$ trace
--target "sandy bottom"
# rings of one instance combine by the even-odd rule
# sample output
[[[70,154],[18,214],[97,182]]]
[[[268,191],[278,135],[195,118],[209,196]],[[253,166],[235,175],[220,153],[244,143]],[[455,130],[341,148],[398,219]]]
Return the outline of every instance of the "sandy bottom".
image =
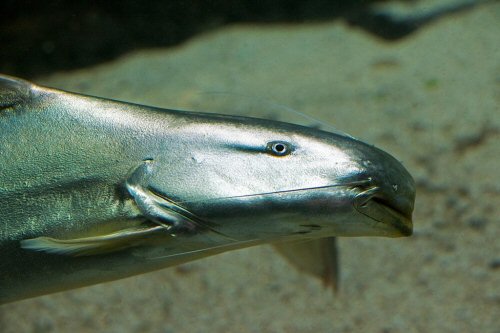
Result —
[[[324,289],[320,282],[296,271],[268,247],[259,247],[227,253],[174,268],[106,284],[10,304],[0,307],[0,332],[395,332],[500,332],[500,183],[498,179],[500,164],[500,6],[493,4],[463,14],[442,19],[402,42],[390,44],[378,41],[360,31],[350,29],[339,22],[315,25],[258,27],[236,26],[200,37],[177,49],[143,51],[129,55],[115,62],[80,71],[40,78],[37,82],[68,90],[161,107],[205,110],[200,92],[228,92],[241,97],[241,107],[259,101],[275,101],[327,121],[338,128],[388,151],[403,161],[418,183],[414,236],[404,239],[364,238],[340,239],[342,257],[341,290],[336,296]]]

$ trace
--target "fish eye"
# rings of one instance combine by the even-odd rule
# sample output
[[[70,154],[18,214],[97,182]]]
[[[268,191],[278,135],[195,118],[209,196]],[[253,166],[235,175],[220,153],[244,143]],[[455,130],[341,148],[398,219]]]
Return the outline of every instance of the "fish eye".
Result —
[[[267,144],[266,150],[272,154],[276,156],[284,156],[290,154],[291,150],[291,146],[288,142],[280,141],[272,141]]]

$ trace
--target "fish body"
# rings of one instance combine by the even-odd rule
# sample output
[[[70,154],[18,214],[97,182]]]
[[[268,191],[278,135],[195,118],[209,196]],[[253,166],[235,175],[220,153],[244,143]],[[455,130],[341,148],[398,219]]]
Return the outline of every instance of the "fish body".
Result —
[[[298,125],[261,119],[161,109],[76,94],[38,86],[15,78],[0,75],[0,304],[31,297],[117,279],[174,265],[229,250],[258,244],[340,236],[406,236],[412,233],[411,217],[415,195],[414,181],[402,165],[387,153],[353,138]]]

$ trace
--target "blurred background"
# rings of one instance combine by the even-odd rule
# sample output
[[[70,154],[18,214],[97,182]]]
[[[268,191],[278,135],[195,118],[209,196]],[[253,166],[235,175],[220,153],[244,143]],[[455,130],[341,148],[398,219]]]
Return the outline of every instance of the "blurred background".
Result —
[[[317,0],[306,1],[292,0],[263,1],[241,0],[236,1],[220,0],[200,1],[196,0],[184,1],[177,0],[165,1],[153,0],[146,3],[134,0],[108,1],[81,1],[59,0],[38,1],[28,0],[3,0],[0,7],[0,72],[27,77],[46,74],[59,70],[75,69],[111,60],[127,52],[143,48],[157,48],[174,46],[201,32],[211,31],[226,25],[243,22],[256,24],[301,23],[341,20],[386,40],[396,40],[407,36],[425,24],[442,16],[471,8],[484,1],[469,1],[446,4],[415,15],[416,7],[407,8],[414,14],[405,16],[390,15],[389,11],[379,10],[377,6],[386,1],[362,0],[345,1]],[[401,0],[400,3],[417,4],[417,0]]]

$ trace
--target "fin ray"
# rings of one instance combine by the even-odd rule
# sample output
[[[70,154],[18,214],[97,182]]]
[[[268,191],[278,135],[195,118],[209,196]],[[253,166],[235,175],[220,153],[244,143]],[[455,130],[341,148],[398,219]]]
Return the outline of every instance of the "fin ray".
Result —
[[[113,252],[130,247],[136,246],[143,242],[145,237],[149,236],[166,228],[159,226],[144,228],[131,228],[120,230],[114,233],[96,236],[70,239],[60,239],[48,237],[40,237],[23,240],[20,242],[23,249],[63,255],[76,256],[83,256],[100,254]]]

